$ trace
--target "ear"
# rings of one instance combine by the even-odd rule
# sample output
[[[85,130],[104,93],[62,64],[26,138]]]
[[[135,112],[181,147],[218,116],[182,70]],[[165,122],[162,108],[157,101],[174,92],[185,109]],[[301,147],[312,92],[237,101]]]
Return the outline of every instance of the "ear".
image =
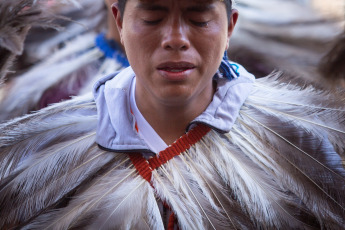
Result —
[[[117,2],[113,4],[112,3],[111,9],[116,22],[117,27],[120,35],[121,40],[121,44],[123,45],[122,32],[122,19],[121,14],[118,8],[118,4]]]
[[[228,28],[228,33],[227,42],[226,51],[229,47],[230,37],[231,37],[233,32],[238,19],[239,14],[238,11],[239,10],[233,9],[231,15],[231,17],[229,21]]]

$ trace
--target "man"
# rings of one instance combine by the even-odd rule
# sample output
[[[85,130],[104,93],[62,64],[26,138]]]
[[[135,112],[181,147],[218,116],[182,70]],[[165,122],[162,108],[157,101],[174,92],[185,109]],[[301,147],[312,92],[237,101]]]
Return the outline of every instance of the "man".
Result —
[[[95,85],[94,100],[86,96],[61,103],[2,125],[0,138],[1,144],[0,224],[1,228],[48,229],[260,229],[291,229],[322,228],[341,229],[344,225],[344,169],[340,159],[344,156],[344,109],[330,96],[326,107],[325,97],[319,97],[320,92],[309,89],[304,90],[263,78],[254,83],[252,76],[239,67],[237,71],[230,63],[222,59],[238,17],[237,11],[232,9],[231,1],[205,0],[129,0],[119,2],[113,9],[122,42],[126,50],[131,67],[102,79]]]

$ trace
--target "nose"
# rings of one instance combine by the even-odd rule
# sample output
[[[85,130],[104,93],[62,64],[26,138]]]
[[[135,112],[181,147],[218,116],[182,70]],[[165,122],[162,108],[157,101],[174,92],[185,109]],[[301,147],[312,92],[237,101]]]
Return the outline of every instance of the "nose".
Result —
[[[174,51],[182,51],[187,50],[190,46],[190,42],[187,35],[187,28],[178,20],[173,20],[175,21],[171,23],[167,23],[165,30],[163,30],[163,39],[161,44],[164,49]]]

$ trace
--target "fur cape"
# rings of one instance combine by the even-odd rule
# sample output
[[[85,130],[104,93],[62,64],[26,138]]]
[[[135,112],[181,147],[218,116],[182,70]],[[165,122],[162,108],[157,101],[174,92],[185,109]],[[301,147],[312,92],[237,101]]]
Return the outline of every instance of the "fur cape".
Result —
[[[257,80],[253,91],[242,107],[238,119],[230,132],[223,134],[213,130],[163,165],[152,171],[150,183],[140,175],[130,160],[134,153],[117,153],[100,149],[95,142],[97,115],[95,103],[90,94],[48,107],[36,113],[12,120],[0,126],[0,229],[18,227],[22,229],[163,229],[164,225],[158,203],[163,202],[169,206],[175,215],[180,229],[343,229],[345,222],[345,119],[344,94],[338,98],[309,87],[302,88],[280,82],[274,76]]]

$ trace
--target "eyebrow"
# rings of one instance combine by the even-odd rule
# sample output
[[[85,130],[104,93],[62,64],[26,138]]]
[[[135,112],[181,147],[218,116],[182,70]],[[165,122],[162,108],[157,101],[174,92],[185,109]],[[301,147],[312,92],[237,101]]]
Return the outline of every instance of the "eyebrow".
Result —
[[[208,4],[196,5],[188,7],[187,8],[186,10],[189,12],[204,12],[212,10],[216,7],[210,3]]]

